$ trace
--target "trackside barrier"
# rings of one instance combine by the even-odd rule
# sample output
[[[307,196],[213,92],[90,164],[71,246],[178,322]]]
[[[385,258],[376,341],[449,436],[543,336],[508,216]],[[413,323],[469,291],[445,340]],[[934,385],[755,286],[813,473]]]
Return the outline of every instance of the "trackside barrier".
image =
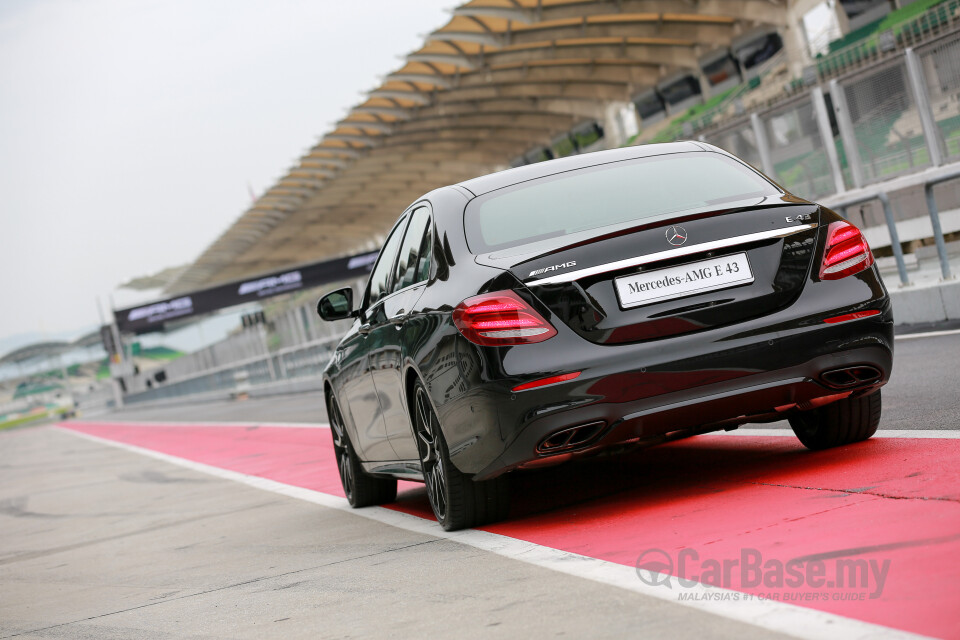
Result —
[[[939,215],[935,199],[933,195],[933,188],[936,184],[960,177],[960,168],[956,168],[944,176],[928,181],[925,186],[925,193],[928,210],[930,217],[941,268],[942,279],[945,280],[952,278],[946,246]]]
[[[902,287],[910,284],[888,193],[919,185],[924,187],[927,205],[941,269],[942,280],[946,281],[952,278],[948,255],[938,209],[933,194],[933,187],[940,183],[960,178],[960,163],[955,163],[947,166],[931,168],[916,174],[909,175],[855,190],[823,200],[825,205],[846,215],[847,208],[877,199],[882,203],[886,224],[891,240],[891,246],[896,262]]]
[[[896,224],[887,192],[878,192],[842,199],[832,204],[832,208],[840,210],[845,217],[850,217],[845,213],[848,207],[874,200],[880,200],[882,204],[886,223],[891,240],[891,246],[895,259],[902,287],[910,285]]]
[[[320,376],[341,337],[336,336],[277,351],[265,356],[254,357],[212,369],[138,393],[130,394],[124,397],[124,404],[132,404],[201,395],[222,397],[224,393],[238,392],[238,381],[242,381],[243,391],[288,380]]]

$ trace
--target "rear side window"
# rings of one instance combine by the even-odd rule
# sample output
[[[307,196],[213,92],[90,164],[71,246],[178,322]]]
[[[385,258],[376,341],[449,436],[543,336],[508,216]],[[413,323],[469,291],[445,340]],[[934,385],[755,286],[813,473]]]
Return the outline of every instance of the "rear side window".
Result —
[[[750,168],[727,156],[710,152],[691,152],[659,156],[595,166],[533,180],[495,191],[476,198],[468,205],[465,215],[466,233],[471,252],[484,253],[601,227],[750,198],[780,194],[775,186]]]
[[[387,293],[393,268],[399,245],[403,236],[403,232],[406,225],[406,218],[394,228],[381,251],[370,278],[363,306],[364,310],[374,304]]]
[[[429,253],[430,219],[429,210],[425,207],[421,207],[412,213],[405,237],[400,249],[396,268],[394,290],[399,290],[427,279],[429,272]]]
[[[416,273],[416,282],[422,282],[429,279],[432,257],[431,253],[432,241],[432,226],[428,224],[422,239],[422,243],[420,248],[419,261]]]

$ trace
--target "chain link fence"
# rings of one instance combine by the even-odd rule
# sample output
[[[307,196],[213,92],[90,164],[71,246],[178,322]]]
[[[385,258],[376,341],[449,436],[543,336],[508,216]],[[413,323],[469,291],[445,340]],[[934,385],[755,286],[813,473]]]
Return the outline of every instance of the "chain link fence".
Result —
[[[918,50],[918,54],[932,114],[936,126],[941,154],[948,160],[960,160],[960,39],[955,38],[937,42]]]
[[[917,171],[930,165],[931,161],[927,147],[919,111],[911,91],[905,62],[901,59],[876,69],[872,69],[845,80],[841,79],[839,86],[844,93],[861,163],[865,183],[870,183]]]
[[[942,164],[960,160],[960,29],[940,35],[914,51],[909,49],[831,80],[829,89],[824,85],[760,110],[751,117],[743,117],[703,132],[699,138],[729,151],[766,172],[788,190],[804,198],[817,199],[836,194],[841,183],[846,190],[866,186],[930,168],[936,161]],[[932,136],[924,129],[932,125]]]
[[[812,69],[818,81],[824,82],[831,78],[842,75],[856,68],[867,66],[877,61],[898,53],[909,47],[916,47],[933,37],[953,30],[960,22],[960,0],[946,0],[928,9],[915,17],[898,24],[894,24],[889,27],[816,59]]]
[[[770,149],[771,161],[777,180],[788,190],[807,199],[815,199],[834,192],[835,186],[831,169],[815,115],[813,103],[808,95],[801,99],[762,115],[761,120]]]
[[[759,114],[759,133],[751,120],[742,120],[703,137],[708,142],[731,152],[766,173],[789,191],[804,198],[815,199],[835,192],[835,183],[830,164],[817,121],[812,99],[808,96],[802,96],[796,100]],[[761,145],[765,145],[769,158],[766,163]]]
[[[756,135],[749,121],[747,121],[717,132],[707,138],[708,142],[732,153],[761,171],[764,169]]]

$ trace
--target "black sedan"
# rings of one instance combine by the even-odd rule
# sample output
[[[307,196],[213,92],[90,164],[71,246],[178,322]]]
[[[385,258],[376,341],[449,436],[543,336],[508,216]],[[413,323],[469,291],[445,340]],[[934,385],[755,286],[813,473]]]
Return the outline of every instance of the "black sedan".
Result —
[[[397,478],[423,480],[437,520],[448,531],[505,517],[508,506],[508,472],[561,463],[580,456],[647,445],[752,423],[788,420],[803,445],[817,450],[867,439],[876,431],[881,411],[881,388],[891,373],[893,321],[890,302],[862,232],[830,209],[791,195],[736,157],[704,143],[680,142],[587,154],[504,171],[431,191],[405,210],[388,236],[357,306],[349,288],[322,297],[317,309],[324,320],[355,319],[325,371],[326,403],[344,490],[353,507],[393,501]]]

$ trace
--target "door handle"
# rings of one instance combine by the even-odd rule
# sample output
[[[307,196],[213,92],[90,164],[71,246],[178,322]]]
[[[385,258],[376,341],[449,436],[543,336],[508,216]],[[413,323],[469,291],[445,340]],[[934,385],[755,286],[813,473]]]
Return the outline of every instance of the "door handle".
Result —
[[[404,310],[400,309],[396,315],[392,316],[389,320],[390,323],[398,327],[402,326],[406,321],[408,316],[406,315]]]

